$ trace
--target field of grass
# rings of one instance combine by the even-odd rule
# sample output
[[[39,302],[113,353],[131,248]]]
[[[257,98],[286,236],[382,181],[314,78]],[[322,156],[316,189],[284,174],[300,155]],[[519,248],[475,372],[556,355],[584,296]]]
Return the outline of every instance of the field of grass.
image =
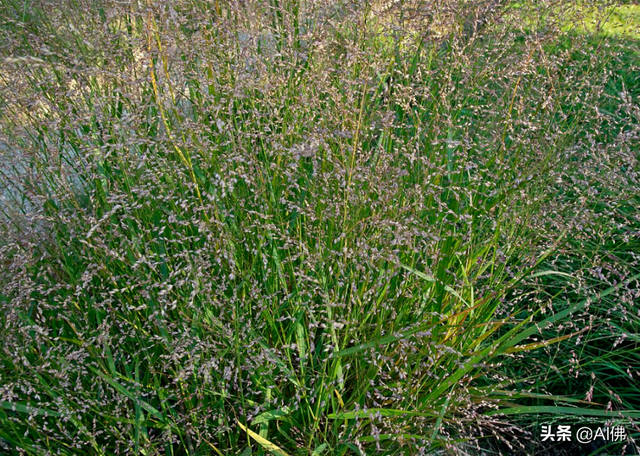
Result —
[[[199,455],[638,454],[640,443],[640,6],[633,4],[527,1],[406,0],[386,6],[378,2],[307,0],[140,0],[0,0],[0,454]],[[542,442],[542,425],[623,426],[627,435],[619,442]]]

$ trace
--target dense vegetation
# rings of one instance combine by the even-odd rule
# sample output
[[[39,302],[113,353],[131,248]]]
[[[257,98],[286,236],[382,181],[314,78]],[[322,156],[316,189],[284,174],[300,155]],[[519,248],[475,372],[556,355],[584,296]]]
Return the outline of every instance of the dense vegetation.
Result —
[[[301,0],[138,0],[0,0],[0,451],[8,454],[287,455],[540,453],[558,442],[540,442],[541,423],[622,425],[628,439],[605,448],[564,444],[564,451],[638,452],[640,406],[640,75],[640,5],[555,0],[406,0],[397,2]]]

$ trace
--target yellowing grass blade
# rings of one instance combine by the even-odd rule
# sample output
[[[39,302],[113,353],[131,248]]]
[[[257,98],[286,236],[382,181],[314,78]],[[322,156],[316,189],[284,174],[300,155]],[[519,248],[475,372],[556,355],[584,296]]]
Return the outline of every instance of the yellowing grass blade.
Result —
[[[269,451],[278,456],[290,456],[286,452],[268,440],[262,437],[245,426],[237,420],[238,425],[252,438],[262,446],[265,450]]]

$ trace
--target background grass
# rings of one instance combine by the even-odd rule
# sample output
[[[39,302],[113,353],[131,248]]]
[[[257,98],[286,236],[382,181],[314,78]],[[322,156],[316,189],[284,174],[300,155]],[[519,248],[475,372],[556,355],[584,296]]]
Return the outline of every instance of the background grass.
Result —
[[[629,438],[607,451],[636,451],[638,416],[638,242],[640,231],[638,212],[638,52],[635,5],[588,7],[572,2],[407,2],[386,8],[377,4],[290,1],[137,3],[66,1],[21,3],[3,0],[0,7],[3,67],[0,85],[1,206],[0,272],[0,446],[9,454],[422,454],[490,451],[528,454],[540,451],[541,422],[623,424]],[[571,446],[574,455],[594,448]]]

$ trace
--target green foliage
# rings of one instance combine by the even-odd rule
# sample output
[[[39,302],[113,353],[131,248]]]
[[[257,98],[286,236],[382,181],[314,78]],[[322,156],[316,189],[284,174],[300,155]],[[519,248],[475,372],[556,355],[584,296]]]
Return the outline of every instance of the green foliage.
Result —
[[[638,148],[638,50],[634,34],[564,29],[570,13],[595,18],[592,9],[575,11],[562,1],[548,9],[546,2],[513,3],[462,2],[456,16],[418,1],[380,11],[378,5],[284,0],[119,3],[71,0],[30,4],[0,0],[2,73],[0,87],[0,449],[15,454],[421,454],[509,445],[512,452],[531,452],[518,435],[545,420],[609,420],[626,426],[631,438],[638,411],[638,279],[640,274]],[[624,22],[634,20],[632,4],[612,11]]]

